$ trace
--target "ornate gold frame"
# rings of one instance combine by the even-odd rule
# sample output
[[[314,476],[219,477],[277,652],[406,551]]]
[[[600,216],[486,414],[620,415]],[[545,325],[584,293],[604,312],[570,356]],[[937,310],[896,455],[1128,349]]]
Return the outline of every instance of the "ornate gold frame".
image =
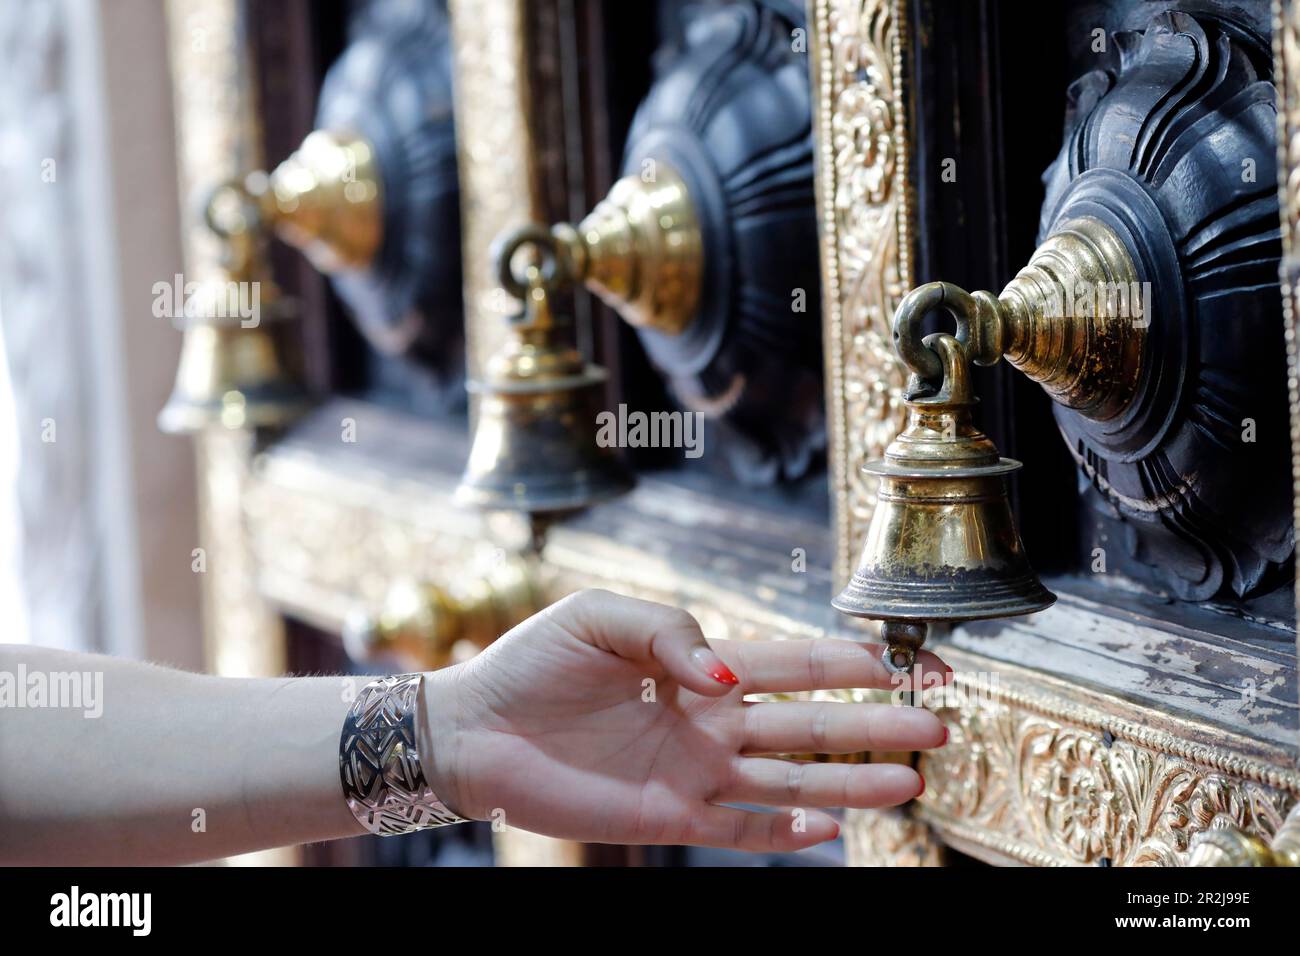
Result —
[[[1300,5],[1294,0],[1274,0],[1274,47],[1275,81],[1279,89],[1278,136],[1280,202],[1282,213],[1283,260],[1281,270],[1285,332],[1289,372],[1291,438],[1293,455],[1294,495],[1297,529],[1300,530],[1300,345],[1297,341],[1297,317],[1300,313]],[[1300,655],[1300,632],[1296,650]],[[1300,590],[1296,600],[1300,608]]]
[[[847,581],[875,504],[874,481],[861,474],[860,465],[879,455],[903,426],[905,372],[892,347],[891,321],[898,302],[912,284],[912,198],[908,175],[909,138],[904,63],[908,38],[905,0],[810,0],[809,22],[817,166],[817,193],[822,236],[822,265],[828,418],[830,425],[830,471],[835,524],[835,577],[837,586]]]

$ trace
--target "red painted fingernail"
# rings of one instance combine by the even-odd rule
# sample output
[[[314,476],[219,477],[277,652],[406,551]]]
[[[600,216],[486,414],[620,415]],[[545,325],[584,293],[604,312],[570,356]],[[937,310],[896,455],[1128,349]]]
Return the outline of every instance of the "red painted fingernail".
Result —
[[[706,647],[698,647],[691,651],[691,656],[712,679],[721,684],[733,687],[739,683],[738,677],[730,670],[712,650]]]
[[[948,727],[945,724],[943,727],[943,738],[941,746],[945,746],[949,742],[950,734]]]
[[[926,787],[926,783],[925,779],[923,775],[918,774],[921,780],[921,788],[917,795],[917,799],[924,794]]]
[[[726,665],[719,662],[717,666],[710,672],[710,676],[716,681],[722,684],[729,685],[737,685],[739,682],[738,678]]]

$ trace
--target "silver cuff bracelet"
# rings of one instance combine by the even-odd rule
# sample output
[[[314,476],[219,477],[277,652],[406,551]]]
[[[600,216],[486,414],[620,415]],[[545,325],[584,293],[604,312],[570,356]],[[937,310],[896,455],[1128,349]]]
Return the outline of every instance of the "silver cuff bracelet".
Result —
[[[356,819],[370,832],[380,835],[393,835],[462,822],[433,792],[426,779],[417,742],[417,721],[423,675],[416,673],[375,679],[366,685],[352,705],[345,720],[340,741],[340,773],[346,802]]]

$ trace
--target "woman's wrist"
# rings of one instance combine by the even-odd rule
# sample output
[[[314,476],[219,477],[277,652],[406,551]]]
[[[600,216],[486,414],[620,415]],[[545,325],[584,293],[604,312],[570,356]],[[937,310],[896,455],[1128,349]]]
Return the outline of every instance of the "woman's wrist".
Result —
[[[417,727],[419,752],[426,780],[440,801],[455,814],[466,819],[477,819],[469,800],[470,782],[466,779],[465,762],[462,758],[464,731],[459,695],[460,666],[454,666],[424,673],[421,692],[421,712]]]

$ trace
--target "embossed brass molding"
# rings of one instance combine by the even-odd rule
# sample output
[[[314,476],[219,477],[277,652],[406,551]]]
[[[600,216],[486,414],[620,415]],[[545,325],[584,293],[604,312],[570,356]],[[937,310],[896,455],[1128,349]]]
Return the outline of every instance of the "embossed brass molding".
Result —
[[[1293,519],[1296,528],[1300,530],[1300,343],[1297,319],[1300,314],[1300,4],[1292,0],[1274,0],[1274,63],[1280,103],[1278,132],[1283,159],[1279,172],[1283,254],[1281,268],[1282,298],[1288,368],[1289,412],[1292,464]],[[1297,601],[1300,605],[1300,574],[1297,578]],[[1300,656],[1300,630],[1296,647]]]
[[[1133,705],[1023,669],[998,664],[978,655],[948,647],[943,654],[957,673],[956,686],[933,708],[951,732],[948,747],[921,755],[918,767],[928,783],[918,813],[946,842],[986,860],[1039,865],[1187,866],[1200,836],[1227,827],[1272,842],[1300,797],[1300,778],[1286,753],[1252,740]],[[999,681],[982,683],[971,675],[986,675],[995,669]]]
[[[912,216],[916,200],[910,174],[911,135],[905,66],[910,40],[905,0],[812,0],[809,21],[820,240],[830,477],[836,541],[834,575],[841,585],[850,578],[876,504],[877,479],[861,470],[862,463],[880,456],[904,425],[907,372],[892,346],[892,318],[903,293],[912,286],[914,251]]]

